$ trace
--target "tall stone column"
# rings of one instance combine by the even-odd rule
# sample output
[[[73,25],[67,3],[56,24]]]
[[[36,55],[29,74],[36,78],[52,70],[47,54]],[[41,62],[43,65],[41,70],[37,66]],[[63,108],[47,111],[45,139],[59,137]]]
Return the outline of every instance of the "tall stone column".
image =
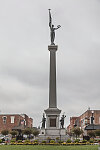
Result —
[[[49,82],[49,108],[45,110],[47,120],[46,121],[46,129],[50,129],[51,128],[58,129],[59,127],[59,116],[61,112],[62,111],[58,109],[57,106],[57,101],[56,86],[56,52],[58,48],[58,46],[56,45],[51,45],[47,47],[49,48],[48,49],[50,52],[50,67]]]
[[[48,49],[50,52],[50,68],[49,83],[49,108],[57,108],[57,103],[56,88],[56,53],[58,46],[54,45],[50,45],[49,47],[48,45]]]

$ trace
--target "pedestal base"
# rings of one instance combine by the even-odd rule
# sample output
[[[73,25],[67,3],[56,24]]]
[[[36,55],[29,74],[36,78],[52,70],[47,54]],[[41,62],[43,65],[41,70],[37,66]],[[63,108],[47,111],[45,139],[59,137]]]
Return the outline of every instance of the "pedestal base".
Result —
[[[50,140],[55,140],[56,143],[57,139],[62,140],[60,141],[65,141],[69,138],[68,137],[66,134],[66,130],[64,129],[41,129],[39,137],[39,141],[42,142],[44,140],[48,142],[48,138]]]

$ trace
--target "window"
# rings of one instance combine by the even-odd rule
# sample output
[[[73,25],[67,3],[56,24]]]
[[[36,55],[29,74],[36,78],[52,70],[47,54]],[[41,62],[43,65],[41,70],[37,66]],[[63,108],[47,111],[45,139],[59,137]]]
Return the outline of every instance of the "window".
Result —
[[[1,117],[3,118],[3,123],[6,124],[7,117],[5,116]]]
[[[14,120],[15,116],[11,116],[11,123],[14,123]]]

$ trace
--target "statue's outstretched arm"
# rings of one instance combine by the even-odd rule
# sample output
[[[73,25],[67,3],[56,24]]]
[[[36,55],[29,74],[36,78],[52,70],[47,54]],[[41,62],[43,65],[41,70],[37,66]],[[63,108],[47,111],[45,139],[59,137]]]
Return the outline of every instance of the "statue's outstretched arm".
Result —
[[[57,28],[53,28],[56,30],[62,26],[58,25]]]

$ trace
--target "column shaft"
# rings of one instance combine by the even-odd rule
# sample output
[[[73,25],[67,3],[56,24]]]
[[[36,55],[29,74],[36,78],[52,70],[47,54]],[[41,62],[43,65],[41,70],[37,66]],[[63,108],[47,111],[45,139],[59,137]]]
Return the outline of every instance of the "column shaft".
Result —
[[[51,46],[53,47],[49,47],[50,53],[50,69],[49,84],[49,108],[56,108],[57,106],[56,90],[56,54],[57,46]]]

